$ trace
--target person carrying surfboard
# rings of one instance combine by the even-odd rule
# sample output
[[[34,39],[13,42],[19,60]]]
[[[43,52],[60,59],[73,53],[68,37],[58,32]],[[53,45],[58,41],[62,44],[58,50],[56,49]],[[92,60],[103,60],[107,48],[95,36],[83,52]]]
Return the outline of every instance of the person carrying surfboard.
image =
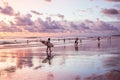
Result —
[[[50,42],[50,38],[49,37],[47,41],[43,40],[40,40],[40,42],[46,46],[47,46],[46,53],[47,51],[47,56],[51,56],[51,52],[52,52],[51,48],[55,46]]]

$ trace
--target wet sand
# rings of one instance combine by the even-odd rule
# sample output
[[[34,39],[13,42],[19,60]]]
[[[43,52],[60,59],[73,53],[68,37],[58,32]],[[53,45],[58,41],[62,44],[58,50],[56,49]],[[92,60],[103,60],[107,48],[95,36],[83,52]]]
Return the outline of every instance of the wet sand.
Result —
[[[107,39],[102,39],[99,44],[97,40],[83,40],[82,43],[79,42],[78,48],[74,47],[74,41],[71,41],[67,40],[64,44],[62,40],[58,41],[53,41],[55,45],[55,46],[52,51],[52,57],[49,59],[47,59],[46,52],[46,47],[42,46],[43,47],[37,45],[37,46],[19,48],[3,49],[0,50],[0,80],[120,80],[120,44],[119,42],[120,38],[118,37],[113,37],[111,40]]]

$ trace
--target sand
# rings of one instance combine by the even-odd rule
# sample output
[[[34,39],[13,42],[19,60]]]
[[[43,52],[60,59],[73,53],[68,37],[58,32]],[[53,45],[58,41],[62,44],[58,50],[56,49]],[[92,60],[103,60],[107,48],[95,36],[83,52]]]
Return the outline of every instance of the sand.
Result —
[[[112,39],[104,38],[100,40],[100,42],[94,39],[84,40],[83,39],[81,43],[80,41],[78,47],[75,47],[74,44],[74,40],[67,40],[66,39],[65,44],[63,40],[55,40],[57,41],[52,40],[51,42],[54,43],[54,47],[52,49],[52,56],[51,58],[47,58],[46,51],[46,46],[45,46],[38,42],[36,43],[31,43],[27,44],[25,43],[17,45],[17,47],[16,48],[15,44],[9,45],[9,47],[2,47],[0,51],[0,80],[120,80],[120,44],[119,42],[120,38],[118,37],[112,37]]]

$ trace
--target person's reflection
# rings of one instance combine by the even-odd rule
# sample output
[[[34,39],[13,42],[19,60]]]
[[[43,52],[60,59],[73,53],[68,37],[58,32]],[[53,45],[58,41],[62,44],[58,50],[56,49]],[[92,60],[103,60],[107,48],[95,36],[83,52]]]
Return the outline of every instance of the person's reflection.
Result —
[[[32,59],[31,55],[30,57],[29,55],[26,59],[27,59],[26,64],[26,66],[31,67],[33,66]]]
[[[32,59],[32,54],[30,50],[20,50],[19,52],[18,50],[17,57],[16,61],[17,59],[16,65],[17,63],[17,68],[21,68],[20,69],[24,67],[32,67],[33,66]]]
[[[53,57],[52,55],[47,55],[47,57],[41,62],[43,63],[47,63],[47,61],[49,65],[51,65],[51,61]]]
[[[66,48],[65,44],[64,46],[64,50]]]
[[[54,75],[51,73],[50,72],[47,76],[47,80],[54,80]]]
[[[78,51],[78,46],[75,46],[75,50]]]
[[[101,46],[100,42],[98,42],[98,48],[102,47]]]

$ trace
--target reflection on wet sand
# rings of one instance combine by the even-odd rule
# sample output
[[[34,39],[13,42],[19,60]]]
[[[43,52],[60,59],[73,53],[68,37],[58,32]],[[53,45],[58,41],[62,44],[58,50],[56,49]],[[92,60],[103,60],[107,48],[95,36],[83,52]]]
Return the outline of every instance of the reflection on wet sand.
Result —
[[[1,69],[0,70],[0,80],[3,80],[7,78],[11,78],[12,75],[10,74],[12,74],[16,71],[16,67],[14,66],[10,66],[12,67],[8,67]]]
[[[22,71],[23,71],[23,73],[21,72],[21,75],[24,75],[25,68],[29,68],[27,69],[31,72],[27,74],[32,74],[30,69],[33,69],[33,73],[35,73],[37,72],[39,73],[37,74],[42,73],[45,71],[43,70],[48,71],[48,73],[43,73],[45,74],[43,75],[47,74],[46,75],[47,78],[43,80],[59,80],[60,75],[61,77],[66,74],[66,78],[61,78],[61,80],[67,79],[72,80],[113,80],[111,79],[119,80],[119,71],[115,71],[111,72],[112,70],[112,69],[107,72],[103,74],[99,74],[102,70],[103,67],[103,73],[106,66],[102,65],[102,61],[106,61],[105,62],[106,63],[108,63],[112,60],[113,62],[116,61],[114,58],[116,59],[117,57],[118,56],[110,56],[110,57],[106,55],[100,56],[95,55],[91,56],[85,55],[66,55],[55,55],[55,57],[51,56],[46,56],[46,54],[42,56],[42,52],[41,54],[41,58],[39,58],[38,54],[33,54],[29,49],[27,50],[19,50],[14,53],[8,53],[4,54],[0,53],[1,54],[0,59],[5,59],[0,61],[1,64],[8,63],[6,64],[10,63],[6,61],[10,60],[11,62],[12,60],[11,64],[7,65],[5,69],[0,70],[0,78],[2,79],[4,77],[4,79],[8,80],[12,78],[12,80],[16,80],[17,79],[11,76],[18,76],[16,73],[17,73],[19,69]],[[63,74],[55,72],[60,70],[63,69],[64,71],[64,73]],[[69,76],[72,75],[75,73],[78,74],[79,72],[79,75]],[[86,73],[90,73],[92,75],[87,75]],[[86,74],[86,76],[84,75],[85,77],[81,76],[84,74]],[[92,71],[89,70],[93,67]],[[24,77],[30,77],[28,76],[21,76]],[[109,65],[110,69],[112,66]],[[96,70],[99,68],[97,67],[100,67],[99,70]],[[28,80],[33,80],[31,79],[25,79]],[[3,57],[3,56],[7,56],[8,57]],[[108,62],[106,62],[107,59],[108,61]],[[40,71],[42,72],[38,72],[39,70]],[[15,55],[10,55],[13,54]],[[98,66],[96,65],[99,64]],[[52,66],[47,66],[50,65]],[[110,59],[111,59],[110,61],[109,60]],[[99,71],[97,72],[95,71]],[[58,75],[59,77],[57,77]],[[37,80],[36,78],[35,80]],[[37,62],[39,63],[36,63]],[[11,67],[8,67],[9,66]],[[60,68],[62,69],[59,69]],[[50,71],[50,74],[49,72]],[[14,72],[14,75],[13,74]],[[53,74],[54,73],[56,74]],[[69,73],[71,74],[68,74]]]
[[[106,73],[105,74],[99,75],[96,74],[86,78],[83,80],[120,80],[120,72],[115,71],[111,71]]]
[[[26,66],[31,67],[33,66],[32,59],[32,54],[28,52],[30,52],[31,51],[27,52],[23,51],[18,51],[18,53],[16,55],[16,60],[17,68],[21,68]]]
[[[47,63],[48,61],[49,65],[51,65],[51,61],[54,56],[50,55],[46,55],[48,56],[44,59],[43,59],[42,63]]]
[[[98,43],[98,48],[100,48],[101,47],[101,43],[99,41]]]
[[[48,73],[47,78],[47,80],[54,80],[54,75],[52,73]]]
[[[75,50],[78,51],[78,46],[75,46]]]

